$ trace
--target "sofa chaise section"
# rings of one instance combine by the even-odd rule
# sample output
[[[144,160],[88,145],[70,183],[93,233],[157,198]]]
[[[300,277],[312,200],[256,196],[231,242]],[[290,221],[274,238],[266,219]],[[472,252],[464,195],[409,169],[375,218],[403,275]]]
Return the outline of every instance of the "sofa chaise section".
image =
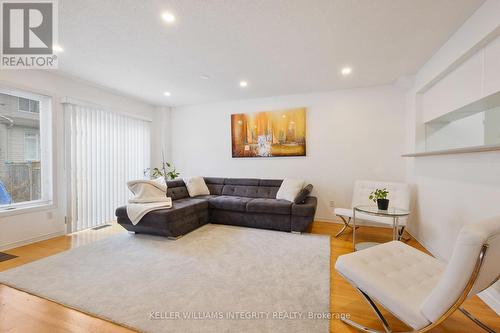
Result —
[[[167,193],[173,199],[173,208],[149,212],[137,225],[133,225],[127,217],[126,207],[119,207],[116,212],[118,223],[130,231],[159,235],[176,238],[189,232],[209,222],[219,224],[233,225],[290,232],[304,232],[313,220],[318,199],[309,195],[303,203],[296,204],[285,200],[276,200],[276,194],[283,180],[205,177],[205,181],[211,194],[190,198],[186,187],[182,180],[171,181],[167,183],[168,188]]]
[[[206,198],[190,198],[184,183],[182,180],[178,180],[168,182],[167,195],[172,198],[172,208],[153,211],[146,214],[138,224],[133,225],[127,215],[125,206],[120,207],[116,210],[117,222],[127,230],[139,233],[153,234],[172,238],[176,238],[190,232],[207,223],[208,223],[208,202]]]

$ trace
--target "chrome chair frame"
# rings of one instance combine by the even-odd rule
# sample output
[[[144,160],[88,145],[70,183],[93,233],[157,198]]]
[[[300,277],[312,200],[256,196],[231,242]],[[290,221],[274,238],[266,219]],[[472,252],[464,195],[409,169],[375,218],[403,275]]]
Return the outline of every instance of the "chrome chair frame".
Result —
[[[457,300],[453,304],[439,319],[422,328],[417,330],[405,331],[398,333],[424,333],[439,325],[458,309],[467,317],[488,333],[497,333],[497,332],[483,323],[473,316],[467,311],[461,307],[462,303],[465,301],[477,278],[484,259],[484,256],[487,250],[488,246],[487,244],[483,244],[475,265],[473,272],[464,290]],[[353,282],[346,278],[346,280],[352,284],[368,303],[384,327],[384,331],[381,331],[366,327],[349,319],[342,318],[341,320],[345,323],[363,332],[378,333],[393,333],[393,331],[373,300],[364,292],[353,283]],[[499,275],[485,290],[495,283],[500,277]]]
[[[341,218],[344,224],[344,226],[342,228],[334,237],[337,237],[343,233],[348,227],[352,229],[352,228],[351,224],[350,226],[351,218],[350,216],[347,221],[346,221],[344,216],[338,215],[336,216],[339,216]]]

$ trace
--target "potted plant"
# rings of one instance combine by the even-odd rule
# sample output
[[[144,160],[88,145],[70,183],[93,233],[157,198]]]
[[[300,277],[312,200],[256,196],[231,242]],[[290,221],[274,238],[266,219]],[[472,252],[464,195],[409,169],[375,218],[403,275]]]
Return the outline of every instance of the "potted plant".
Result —
[[[144,170],[144,175],[148,177],[153,178],[164,177],[166,182],[168,180],[173,180],[177,178],[180,174],[171,163],[167,162],[164,162],[162,167],[158,168],[159,167],[153,168],[148,168]]]
[[[376,189],[370,194],[369,199],[377,203],[378,209],[381,210],[387,210],[389,205],[389,201],[387,197],[389,193],[386,188],[382,189]]]

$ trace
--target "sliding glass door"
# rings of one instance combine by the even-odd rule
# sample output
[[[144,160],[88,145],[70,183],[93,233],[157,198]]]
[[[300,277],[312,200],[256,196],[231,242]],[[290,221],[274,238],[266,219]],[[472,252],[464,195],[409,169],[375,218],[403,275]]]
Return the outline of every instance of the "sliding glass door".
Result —
[[[118,206],[125,205],[129,197],[129,192],[126,185],[127,181],[142,178],[144,169],[149,167],[150,161],[150,122],[101,109],[97,107],[72,103],[65,103],[66,130],[67,174],[70,179],[68,183],[69,203],[68,211],[69,219],[69,233],[95,227],[108,223],[115,219],[115,210]]]

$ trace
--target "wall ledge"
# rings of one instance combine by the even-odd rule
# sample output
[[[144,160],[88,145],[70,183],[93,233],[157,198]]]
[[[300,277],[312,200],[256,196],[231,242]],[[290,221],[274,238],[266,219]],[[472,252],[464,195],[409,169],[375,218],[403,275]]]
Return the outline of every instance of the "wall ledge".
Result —
[[[409,153],[401,155],[403,157],[416,157],[433,156],[442,155],[459,154],[474,153],[483,152],[500,151],[500,145],[486,145],[482,146],[477,146],[451,149],[421,152],[415,153]]]

